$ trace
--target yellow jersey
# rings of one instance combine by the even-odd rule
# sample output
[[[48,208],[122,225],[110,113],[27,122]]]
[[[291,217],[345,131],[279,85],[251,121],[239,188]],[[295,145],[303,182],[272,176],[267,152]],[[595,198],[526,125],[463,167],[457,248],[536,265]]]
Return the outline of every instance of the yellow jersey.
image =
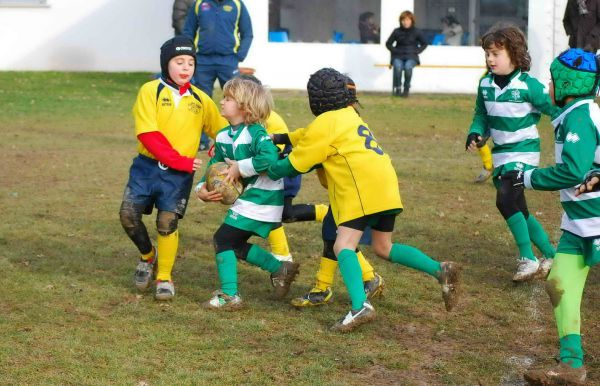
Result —
[[[265,123],[266,127],[267,134],[286,134],[290,132],[287,125],[281,116],[272,110],[270,114]],[[277,145],[281,152],[285,147],[285,145]]]
[[[297,171],[304,173],[310,170],[314,165],[322,164],[326,177],[329,198],[336,225],[367,215],[394,209],[401,209],[402,205],[398,184],[398,179],[390,158],[380,147],[366,124],[352,107],[341,109],[327,112],[320,115],[309,125],[297,133],[294,138],[296,142],[293,150],[288,157],[291,164]]]
[[[133,110],[136,137],[140,134],[149,132],[158,131],[164,135],[172,146],[180,155],[188,157],[195,157],[198,151],[201,134],[203,130],[210,137],[215,138],[217,132],[228,125],[227,121],[221,116],[219,110],[213,100],[199,89],[193,86],[180,97],[178,90],[168,85],[163,81],[158,79],[145,83],[140,89]],[[155,157],[138,140],[138,152],[151,158]]]

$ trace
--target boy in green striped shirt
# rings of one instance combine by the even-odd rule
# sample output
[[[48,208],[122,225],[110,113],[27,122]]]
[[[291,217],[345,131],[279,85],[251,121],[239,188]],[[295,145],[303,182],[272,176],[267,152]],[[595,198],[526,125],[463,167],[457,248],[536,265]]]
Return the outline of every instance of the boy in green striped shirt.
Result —
[[[503,174],[514,170],[523,172],[538,167],[540,158],[540,140],[536,125],[539,121],[542,113],[553,116],[558,110],[553,106],[541,83],[527,73],[531,61],[527,48],[526,40],[521,30],[513,26],[495,27],[482,37],[482,47],[485,51],[486,61],[489,71],[480,81],[473,120],[466,140],[466,150],[475,151],[489,137],[493,140],[494,146],[492,152],[494,169],[493,180],[497,190],[496,205],[506,222],[514,238],[519,250],[517,269],[512,280],[518,282],[527,281],[539,276],[545,278],[549,271],[555,251],[543,227],[528,210],[523,188],[514,188],[509,182],[500,178]],[[545,259],[538,260],[532,251],[532,241],[544,255]]]
[[[560,190],[560,198],[564,211],[561,226],[563,232],[558,245],[554,263],[547,280],[546,289],[551,299],[557,324],[560,342],[560,364],[549,369],[528,371],[524,377],[532,385],[579,385],[585,383],[586,373],[584,366],[580,329],[580,309],[582,294],[590,267],[600,262],[600,192],[595,192],[579,195],[580,191],[586,191],[586,185],[578,186],[591,171],[600,167],[600,109],[594,101],[598,87],[600,72],[598,58],[592,53],[577,49],[570,49],[560,54],[552,63],[550,69],[552,79],[549,86],[550,94],[557,106],[561,108],[560,113],[552,122],[555,129],[555,146],[556,166],[530,170],[523,173],[514,172],[507,176],[513,185],[523,185],[527,188],[551,191]]]
[[[271,273],[271,282],[275,289],[275,295],[280,298],[285,296],[297,274],[299,264],[287,261],[279,261],[270,253],[255,245],[248,243],[248,239],[255,234],[265,239],[272,230],[280,224],[283,208],[283,179],[273,180],[264,173],[278,158],[278,151],[263,126],[272,109],[272,101],[269,94],[262,86],[247,79],[235,78],[226,83],[223,90],[224,96],[221,102],[221,114],[229,121],[230,125],[218,133],[215,139],[215,155],[207,165],[225,161],[230,165],[226,181],[242,179],[244,191],[228,211],[223,223],[216,232],[213,239],[216,251],[216,261],[221,287],[203,306],[210,309],[239,309],[243,303],[238,291],[237,274],[237,258],[242,259]],[[216,191],[207,191],[204,176],[196,188],[198,198],[206,202],[221,201],[222,195]]]

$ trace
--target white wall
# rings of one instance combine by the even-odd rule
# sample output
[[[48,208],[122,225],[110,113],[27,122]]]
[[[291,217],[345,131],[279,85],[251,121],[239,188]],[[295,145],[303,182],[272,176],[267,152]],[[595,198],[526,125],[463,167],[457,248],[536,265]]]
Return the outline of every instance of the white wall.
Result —
[[[171,18],[172,2],[163,0],[48,0],[49,7],[34,8],[0,7],[0,70],[9,70],[140,71],[156,71],[160,70],[159,59],[159,46],[172,35]]]
[[[171,0],[48,0],[48,8],[0,8],[0,70],[146,71],[159,71],[159,46],[172,35],[171,20]],[[389,63],[389,53],[385,47],[385,40],[398,25],[398,16],[404,9],[413,10],[414,0],[381,0],[381,45],[305,43],[268,43],[268,0],[245,0],[253,22],[254,40],[248,57],[242,65],[256,68],[256,75],[273,88],[304,89],[310,74],[323,67],[333,67],[351,76],[362,91],[390,91],[393,72],[386,67],[376,65]],[[561,20],[567,0],[529,0],[529,46],[533,59],[532,73],[546,83],[549,63],[555,55],[567,46]],[[479,68],[435,68],[417,67],[414,73],[412,90],[416,92],[449,92],[474,93],[483,70]],[[429,46],[420,57],[423,65],[483,66],[485,60],[480,47],[461,47]]]

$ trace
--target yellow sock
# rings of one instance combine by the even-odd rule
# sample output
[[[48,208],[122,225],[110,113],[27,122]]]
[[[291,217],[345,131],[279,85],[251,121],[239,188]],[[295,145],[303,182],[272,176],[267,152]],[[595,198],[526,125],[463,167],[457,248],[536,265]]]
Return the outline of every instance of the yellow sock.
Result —
[[[157,280],[164,281],[170,281],[172,269],[174,265],[178,247],[178,229],[176,231],[166,236],[160,235],[157,236],[157,246],[159,259],[158,262]]]
[[[362,271],[362,278],[363,282],[369,281],[373,279],[374,279],[375,275],[374,273],[374,269],[364,256],[361,251],[357,252],[358,261]]]
[[[487,144],[482,147],[477,149],[481,158],[484,168],[488,170],[492,170],[493,168],[492,154],[489,146]]]
[[[320,204],[316,204],[315,207],[315,221],[322,223],[324,218],[329,210],[329,206],[328,205]]]
[[[147,261],[154,259],[155,255],[155,250],[154,246],[153,246],[151,251],[147,254],[143,254],[141,257],[142,260]]]
[[[287,239],[283,225],[277,228],[272,230],[271,231],[268,236],[268,241],[270,245],[271,253],[278,256],[285,257],[290,256],[290,253]]]
[[[336,269],[337,269],[338,264],[337,260],[332,260],[325,257],[321,257],[319,269],[316,276],[316,283],[314,288],[321,291],[325,291],[327,288],[332,286]]]

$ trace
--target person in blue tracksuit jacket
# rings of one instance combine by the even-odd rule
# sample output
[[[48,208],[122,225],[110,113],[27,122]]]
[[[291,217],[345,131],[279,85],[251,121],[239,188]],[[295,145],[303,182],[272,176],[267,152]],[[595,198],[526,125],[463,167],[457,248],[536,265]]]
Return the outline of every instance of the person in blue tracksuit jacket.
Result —
[[[242,0],[196,0],[188,11],[184,27],[183,34],[193,40],[197,47],[196,62],[196,70],[192,83],[212,98],[213,86],[216,78],[218,79],[221,87],[229,80],[238,74],[238,64],[246,58],[253,38],[251,20],[247,9]],[[208,138],[204,135],[201,141],[200,150],[208,149]]]
[[[246,7],[241,0],[195,0],[187,14],[183,32],[184,35],[194,40],[197,48],[196,61],[196,70],[192,83],[208,95],[212,97],[214,81],[218,78],[221,88],[229,80],[238,74],[238,64],[246,58],[253,38],[251,20]],[[200,146],[200,150],[208,149],[209,139],[203,134]]]

